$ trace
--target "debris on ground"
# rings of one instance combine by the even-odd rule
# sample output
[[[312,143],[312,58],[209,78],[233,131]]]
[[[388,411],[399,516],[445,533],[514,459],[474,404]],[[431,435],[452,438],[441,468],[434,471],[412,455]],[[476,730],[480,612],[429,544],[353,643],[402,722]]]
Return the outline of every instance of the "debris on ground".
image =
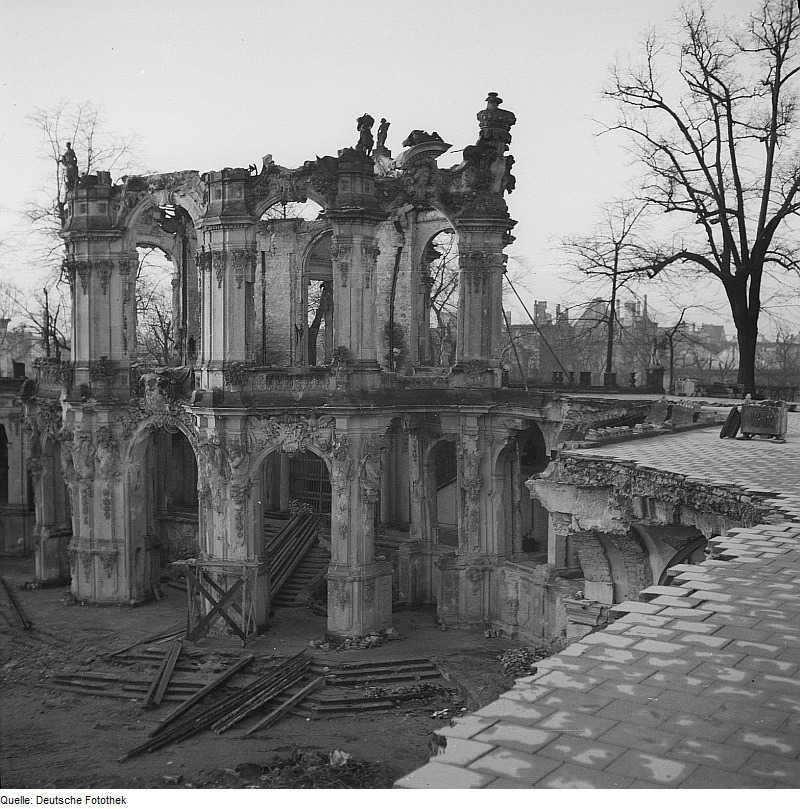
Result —
[[[303,751],[295,746],[289,754],[274,757],[267,765],[241,764],[234,769],[215,772],[210,781],[201,786],[213,785],[238,788],[283,789],[386,789],[392,784],[379,763],[360,760],[343,750],[335,750],[329,753],[314,751]]]
[[[546,647],[532,647],[534,646],[515,649],[510,649],[503,652],[498,656],[504,673],[510,675],[520,675],[531,674],[535,667],[533,664],[548,657],[550,654]]]

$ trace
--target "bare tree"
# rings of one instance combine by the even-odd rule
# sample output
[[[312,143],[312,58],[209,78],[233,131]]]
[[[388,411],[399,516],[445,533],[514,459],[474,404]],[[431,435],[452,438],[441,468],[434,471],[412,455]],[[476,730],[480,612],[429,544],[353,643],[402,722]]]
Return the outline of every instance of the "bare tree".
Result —
[[[612,374],[613,367],[617,303],[620,291],[634,282],[649,277],[643,261],[645,230],[643,217],[646,205],[622,200],[611,203],[604,209],[602,218],[592,234],[584,237],[562,240],[561,246],[569,258],[568,265],[581,278],[583,288],[586,281],[602,290],[604,295],[591,302],[591,316],[596,322],[588,327],[604,324],[606,333],[605,374]]]
[[[65,222],[67,187],[62,157],[69,142],[78,160],[78,169],[81,174],[89,174],[99,170],[123,173],[131,170],[136,160],[134,148],[135,136],[125,137],[110,133],[107,129],[102,108],[88,101],[79,105],[63,100],[50,109],[37,108],[27,116],[27,121],[40,135],[42,142],[42,157],[47,166],[47,177],[37,199],[28,203],[27,216],[45,238],[46,248],[45,260],[60,259],[62,244],[59,233]]]
[[[175,365],[177,361],[171,294],[172,265],[155,248],[141,249],[135,287],[136,325],[136,340],[138,359],[146,363],[164,367]]]
[[[658,210],[680,217],[675,230],[679,237],[652,252],[649,270],[654,274],[677,264],[711,275],[722,284],[733,318],[739,347],[739,383],[750,393],[754,392],[756,348],[765,269],[799,271],[796,243],[787,232],[787,220],[799,211],[800,165],[794,145],[800,124],[795,87],[800,69],[798,47],[800,16],[797,0],[762,0],[744,30],[712,22],[705,4],[683,9],[678,37],[670,42],[651,32],[646,41],[642,65],[615,69],[605,95],[619,106],[619,118],[608,130],[628,133],[636,159],[645,170],[641,199]]]

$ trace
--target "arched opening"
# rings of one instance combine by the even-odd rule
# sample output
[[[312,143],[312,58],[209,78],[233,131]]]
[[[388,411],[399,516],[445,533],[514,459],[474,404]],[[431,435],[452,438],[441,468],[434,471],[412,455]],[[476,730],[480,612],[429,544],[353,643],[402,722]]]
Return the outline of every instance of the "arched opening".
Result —
[[[449,228],[439,232],[428,241],[422,255],[421,266],[421,287],[423,291],[422,312],[422,322],[425,327],[421,330],[419,352],[420,364],[448,367],[455,363],[457,327],[459,266],[456,232]]]
[[[194,452],[187,438],[180,430],[155,429],[135,443],[128,468],[128,486],[129,542],[132,552],[134,590],[139,590],[139,597],[151,595],[158,583],[162,567],[172,561],[196,556],[199,552],[197,473],[197,464]]]
[[[301,342],[299,349],[305,366],[330,365],[333,358],[334,313],[333,308],[333,270],[331,254],[331,232],[325,232],[313,245],[305,261],[302,290],[303,296],[302,307],[305,313],[303,320],[304,333],[298,336]]]
[[[309,198],[306,202],[286,201],[278,201],[265,210],[261,217],[261,221],[268,220],[285,220],[292,219],[308,221],[316,221],[321,217],[323,210],[321,206]]]
[[[436,541],[441,546],[458,546],[458,500],[457,455],[455,442],[443,440],[434,445],[430,452],[427,465],[428,498],[430,525]]]
[[[0,506],[4,506],[8,504],[9,500],[9,467],[8,444],[7,436],[4,425],[0,425]]]
[[[539,500],[532,497],[525,483],[532,477],[545,469],[549,463],[549,458],[541,431],[532,425],[516,435],[516,440],[519,459],[519,476],[515,484],[519,489],[519,510],[521,545],[518,550],[523,553],[534,554],[536,561],[546,562],[547,558],[550,527],[549,514]]]
[[[264,555],[270,565],[272,585],[271,597],[273,606],[280,608],[311,604],[320,610],[326,609],[327,594],[325,577],[330,561],[331,511],[332,494],[329,468],[324,459],[311,450],[293,452],[273,452],[266,456],[262,465],[260,511],[263,522]],[[313,522],[301,520],[298,516],[310,511],[317,519]]]
[[[494,487],[500,494],[500,507],[496,513],[496,551],[499,556],[507,556],[521,550],[521,493],[519,489],[520,477],[520,468],[517,445],[513,442],[501,451],[496,462]]]
[[[190,217],[183,209],[173,206],[161,206],[147,211],[137,220],[136,231],[138,261],[135,283],[136,359],[143,364],[162,367],[194,364],[198,356],[199,312],[199,284],[192,257],[195,251],[196,237]]]

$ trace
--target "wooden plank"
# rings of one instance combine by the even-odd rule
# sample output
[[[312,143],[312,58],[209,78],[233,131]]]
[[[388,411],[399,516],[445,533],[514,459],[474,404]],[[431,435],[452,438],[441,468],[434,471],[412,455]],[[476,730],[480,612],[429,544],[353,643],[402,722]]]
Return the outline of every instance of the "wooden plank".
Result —
[[[272,724],[291,708],[302,700],[306,696],[325,682],[326,677],[319,677],[312,681],[265,717],[250,728],[244,735],[249,736],[261,727],[268,726]]]
[[[180,705],[169,714],[155,729],[150,732],[149,736],[154,736],[173,721],[184,714],[240,671],[252,662],[254,658],[250,655],[236,663],[195,694]]]
[[[182,642],[176,639],[173,643],[168,653],[167,661],[154,696],[153,701],[154,706],[160,705],[170,681],[177,661],[182,648]]]

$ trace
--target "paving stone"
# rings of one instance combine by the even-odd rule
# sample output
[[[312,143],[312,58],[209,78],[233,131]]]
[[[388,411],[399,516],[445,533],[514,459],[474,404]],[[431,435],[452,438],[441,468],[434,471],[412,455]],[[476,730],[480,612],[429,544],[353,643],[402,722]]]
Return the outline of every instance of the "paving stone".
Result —
[[[666,786],[676,786],[682,782],[697,769],[697,764],[662,757],[644,752],[630,751],[619,759],[611,763],[604,772],[615,773],[632,778],[647,781]]]
[[[739,745],[780,756],[784,756],[794,759],[800,754],[800,737],[772,732],[764,730],[740,729],[729,738],[728,743]]]
[[[681,644],[655,640],[647,639],[637,643],[632,649],[649,653],[666,654],[679,654],[687,648]]]
[[[654,702],[645,705],[633,706],[628,700],[618,700],[606,706],[597,712],[598,716],[614,720],[623,721],[633,724],[656,728],[666,721],[674,714],[674,710],[664,709]]]
[[[597,632],[587,636],[582,639],[584,645],[601,645],[613,648],[624,648],[631,645],[635,642],[634,639],[623,637],[605,632]]]
[[[620,625],[620,629],[627,637],[648,638],[667,640],[674,637],[677,633],[675,630],[651,626],[634,624],[632,625]]]
[[[621,722],[600,737],[598,741],[636,750],[664,754],[671,750],[682,738],[677,734],[664,731],[659,728],[633,724],[626,722]]]
[[[800,668],[800,664],[790,661],[771,659],[761,657],[749,656],[737,663],[737,669],[741,669],[769,673],[779,673],[785,676],[790,676],[798,672]]]
[[[719,649],[726,646],[730,643],[730,639],[722,637],[718,637],[709,635],[684,633],[675,638],[675,642],[691,645],[702,646],[709,648]]]
[[[633,651],[630,649],[620,649],[597,646],[593,646],[585,654],[586,657],[605,662],[610,662],[631,664],[643,658],[645,653],[638,651]]]
[[[677,787],[681,789],[760,789],[769,788],[773,785],[772,781],[755,776],[739,772],[733,772],[712,767],[701,766]]]
[[[721,628],[722,624],[716,624],[679,619],[669,623],[666,628],[672,630],[683,632],[691,632],[695,634],[710,634],[715,632]]]
[[[615,725],[615,721],[589,714],[570,710],[561,710],[554,713],[537,723],[536,727],[540,729],[555,731],[565,734],[575,735],[582,738],[595,739],[610,729]]]
[[[636,683],[642,681],[652,674],[652,669],[649,667],[645,667],[607,662],[603,663],[599,663],[593,670],[597,676],[605,678],[627,682]]]
[[[567,789],[617,789],[630,788],[633,780],[616,774],[612,774],[573,764],[565,764],[560,768],[541,779],[536,786],[540,788]]]
[[[563,765],[563,761],[547,759],[541,756],[535,756],[510,749],[496,749],[470,764],[467,771],[481,772],[486,775],[506,777],[523,781],[532,786],[549,773]]]
[[[582,692],[566,689],[564,690],[556,691],[542,698],[540,702],[544,707],[554,709],[552,710],[567,709],[584,713],[595,713],[613,701],[613,697],[607,695]]]
[[[694,658],[690,659],[686,659],[682,657],[668,657],[656,655],[649,655],[644,658],[643,663],[651,666],[657,670],[661,670],[673,673],[681,673],[685,674],[691,671],[699,665],[701,661]]]
[[[669,672],[657,671],[648,678],[643,681],[643,685],[652,686],[664,690],[676,690],[686,694],[700,694],[708,688],[709,684],[709,679]]]
[[[773,781],[783,787],[800,787],[800,769],[796,760],[774,755],[769,753],[755,753],[742,767],[739,773],[752,775]]]
[[[698,601],[715,602],[730,602],[734,600],[734,596],[726,593],[716,592],[712,590],[697,590],[692,593],[692,598],[698,599]]]
[[[504,718],[511,717],[520,724],[532,724],[553,713],[554,709],[543,706],[540,701],[534,704],[511,699],[498,699],[478,710],[475,715],[490,718]]]
[[[738,728],[738,724],[731,722],[726,722],[707,716],[699,716],[687,713],[678,713],[666,720],[660,727],[666,731],[676,733],[684,737],[702,739],[711,741],[722,742],[728,739]]]
[[[627,613],[640,614],[655,614],[661,612],[661,607],[645,602],[626,601],[612,606],[609,610],[609,615],[614,615]]]
[[[529,753],[535,752],[557,737],[557,733],[524,726],[507,721],[501,721],[490,728],[476,735],[473,740],[487,743],[494,746],[502,747]]]
[[[481,788],[493,780],[492,776],[472,771],[456,766],[437,763],[429,763],[407,775],[395,782],[395,787],[411,789],[468,789]]]
[[[557,670],[547,671],[536,680],[537,684],[545,686],[551,686],[555,688],[568,688],[583,691],[587,691],[602,682],[601,678],[582,675],[571,674]]]
[[[699,764],[736,772],[752,755],[752,750],[745,747],[739,747],[731,743],[731,739],[724,743],[714,742],[708,739],[682,738],[669,752],[670,757],[694,762]]]
[[[473,715],[468,715],[463,717],[459,717],[452,720],[452,724],[444,727],[437,731],[440,734],[448,737],[461,738],[470,738],[476,734],[492,726],[499,720],[495,718],[480,717]]]
[[[482,788],[485,789],[530,789],[532,786],[524,781],[501,777],[493,780]]]
[[[660,688],[639,683],[628,683],[611,680],[608,681],[594,689],[592,693],[596,693],[611,696],[615,699],[622,697],[634,702],[648,702],[659,697],[662,692]]]
[[[663,595],[668,596],[672,596],[679,597],[691,594],[689,589],[676,586],[664,586],[654,585],[647,588],[639,593],[642,597]]]
[[[629,624],[642,625],[657,627],[663,627],[670,623],[670,619],[666,617],[661,617],[658,615],[654,615],[638,613],[624,613],[614,619],[615,624],[620,624],[625,623]]]
[[[627,748],[564,734],[541,749],[538,754],[548,758],[559,759],[575,764],[602,769],[626,752]]]
[[[746,727],[758,730],[777,730],[782,725],[787,715],[766,707],[750,708],[728,703],[719,708],[711,715],[711,719],[734,724],[738,727]]]
[[[697,608],[673,607],[663,607],[659,613],[659,617],[670,618],[693,618],[698,620],[702,620],[710,617],[715,613]]]
[[[667,607],[692,608],[702,602],[698,599],[682,598],[671,596],[658,596],[647,603]]]
[[[431,758],[430,762],[441,764],[466,765],[493,749],[491,745],[470,740],[455,738],[449,738],[446,747],[439,747],[436,755]]]

